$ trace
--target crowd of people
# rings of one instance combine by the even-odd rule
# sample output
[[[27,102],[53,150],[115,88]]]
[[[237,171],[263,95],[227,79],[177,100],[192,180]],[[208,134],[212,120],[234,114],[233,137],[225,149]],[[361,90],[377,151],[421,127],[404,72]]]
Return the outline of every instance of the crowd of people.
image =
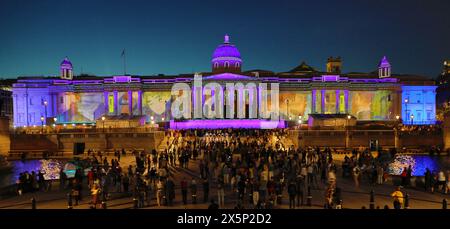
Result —
[[[114,156],[107,157],[100,152],[88,151],[83,169],[78,169],[74,177],[69,179],[62,170],[60,176],[61,190],[69,190],[69,198],[76,206],[83,197],[89,195],[92,208],[101,208],[105,202],[111,198],[111,193],[117,193],[132,197],[135,207],[162,206],[173,206],[177,200],[183,204],[211,203],[210,208],[223,208],[232,205],[239,209],[246,208],[273,208],[281,204],[289,203],[289,208],[297,208],[308,203],[312,190],[322,190],[325,208],[342,208],[343,202],[341,191],[337,177],[338,170],[343,179],[353,180],[357,189],[362,181],[372,185],[383,184],[388,179],[387,165],[380,156],[375,157],[367,149],[353,150],[349,156],[345,156],[339,169],[333,157],[335,149],[311,147],[294,149],[287,136],[287,130],[276,129],[274,130],[201,130],[167,131],[164,143],[164,151],[141,152],[137,151],[131,152],[135,159],[135,165],[121,166],[120,158],[127,154],[124,149],[114,151]],[[34,172],[21,174],[18,185],[20,192],[39,190],[47,190],[49,186],[43,178],[43,174]],[[437,173],[427,170],[425,177],[425,190],[432,192],[436,190],[449,193],[449,174],[442,172]],[[405,168],[401,176],[402,186],[409,187],[411,178],[411,168]],[[182,171],[185,175],[173,176],[177,172]]]

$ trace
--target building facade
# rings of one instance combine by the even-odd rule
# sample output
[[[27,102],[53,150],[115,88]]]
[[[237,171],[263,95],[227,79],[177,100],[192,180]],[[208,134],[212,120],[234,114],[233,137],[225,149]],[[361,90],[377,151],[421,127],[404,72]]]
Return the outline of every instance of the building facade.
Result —
[[[243,60],[237,47],[230,42],[229,36],[225,36],[224,42],[217,47],[213,53],[211,63],[212,71],[199,73],[203,83],[214,82],[224,87],[228,83],[238,82],[259,84],[263,83],[279,85],[279,95],[277,101],[272,99],[269,103],[277,103],[279,108],[279,121],[306,122],[311,114],[349,114],[358,121],[391,121],[402,120],[404,124],[434,124],[436,120],[436,87],[434,81],[418,76],[393,74],[389,60],[384,56],[375,71],[368,73],[343,73],[342,58],[328,57],[325,71],[319,71],[303,62],[292,70],[278,73],[264,70],[242,71]],[[61,64],[59,77],[20,77],[13,86],[14,125],[18,127],[47,124],[54,120],[58,124],[83,124],[95,123],[104,116],[145,116],[147,123],[171,121],[172,127],[177,128],[171,115],[170,108],[175,99],[171,92],[173,85],[177,83],[186,83],[192,86],[192,106],[199,102],[203,104],[213,96],[218,96],[202,86],[200,94],[196,94],[193,84],[194,74],[183,74],[171,76],[162,75],[152,76],[123,75],[102,77],[90,76],[74,76],[72,63],[66,57]],[[221,119],[216,124],[222,123],[226,127],[244,127],[253,128],[261,125],[261,117],[252,116],[252,94],[238,91],[231,97],[235,100],[224,105],[234,107],[236,114],[225,114],[221,117],[213,117],[208,119]],[[211,120],[205,121],[203,117],[196,121],[194,113],[191,120],[211,127]],[[223,102],[229,95],[222,91],[220,95]],[[245,117],[239,115],[240,109],[245,111]],[[261,101],[259,95],[257,100],[254,104],[260,105]],[[201,127],[192,124],[192,128]]]

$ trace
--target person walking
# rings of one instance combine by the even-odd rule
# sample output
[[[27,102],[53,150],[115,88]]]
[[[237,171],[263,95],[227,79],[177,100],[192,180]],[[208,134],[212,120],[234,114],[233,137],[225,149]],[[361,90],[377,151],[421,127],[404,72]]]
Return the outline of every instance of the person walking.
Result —
[[[393,201],[394,209],[401,209],[403,204],[403,200],[404,200],[403,194],[400,189],[400,187],[395,188],[397,189],[390,195],[393,197]]]

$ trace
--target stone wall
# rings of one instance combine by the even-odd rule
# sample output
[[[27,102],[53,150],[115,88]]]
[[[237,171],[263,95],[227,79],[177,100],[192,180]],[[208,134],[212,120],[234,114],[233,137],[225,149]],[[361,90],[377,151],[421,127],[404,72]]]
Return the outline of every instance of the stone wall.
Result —
[[[7,155],[7,154],[10,150],[10,145],[9,126],[9,117],[0,117],[0,155]]]
[[[145,150],[150,151],[157,148],[164,137],[164,132],[156,131],[157,132],[141,133],[75,133],[53,134],[42,135],[38,134],[23,134],[11,135],[11,152],[30,151],[40,151],[63,152],[73,152],[74,146],[77,143],[85,143],[85,150],[92,149],[98,151],[111,151],[115,149],[138,150]]]
[[[356,130],[348,132],[348,139],[347,138],[347,132],[344,130],[323,130],[319,131],[309,130],[291,130],[288,135],[292,140],[295,147],[302,146],[317,146],[326,147],[345,148],[348,140],[348,146],[350,148],[365,147],[369,147],[370,141],[373,140],[378,140],[378,145],[387,148],[395,147],[395,132],[390,130],[375,131],[373,130]],[[405,133],[401,133],[398,137],[398,148],[404,147],[411,148],[428,147],[442,145],[443,143],[443,139],[442,134],[436,133],[423,134]]]

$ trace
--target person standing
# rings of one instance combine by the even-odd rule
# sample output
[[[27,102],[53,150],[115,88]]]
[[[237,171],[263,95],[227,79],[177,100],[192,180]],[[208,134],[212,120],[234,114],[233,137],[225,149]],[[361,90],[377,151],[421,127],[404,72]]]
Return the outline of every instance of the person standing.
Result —
[[[378,165],[377,168],[377,182],[379,185],[383,184],[383,182],[384,178],[383,180],[384,171],[383,167],[380,165]]]
[[[127,174],[125,173],[123,177],[122,178],[123,192],[128,193],[129,189],[130,180]]]
[[[187,192],[188,186],[185,176],[180,183],[181,187],[182,196],[183,204],[186,205],[187,203]]]
[[[298,176],[297,177],[296,182],[297,192],[296,190],[297,200],[297,207],[300,207],[298,206],[303,205],[303,201],[304,191],[305,187],[304,176],[300,175]]]
[[[162,181],[163,180],[159,179],[156,186],[157,188],[157,205],[160,206],[161,206],[162,200],[164,194],[163,193],[164,190],[163,189],[164,186]]]
[[[400,189],[400,187],[397,187],[396,190],[390,195],[393,197],[393,201],[394,209],[401,209],[403,204],[403,200],[404,200],[403,194]]]
[[[353,167],[353,173],[352,173],[354,181],[355,187],[358,188],[359,188],[359,181],[360,173],[360,169],[358,165],[355,165],[354,169]]]
[[[225,196],[224,189],[224,184],[223,179],[219,179],[218,182],[217,186],[218,198],[219,206],[220,208],[224,208],[224,194]]]
[[[173,201],[175,197],[175,185],[172,179],[169,178],[166,183],[165,188],[166,192],[165,196],[167,196],[168,205],[171,206],[173,205]]]
[[[429,169],[430,168],[426,168],[426,171],[424,175],[425,179],[425,188],[424,186],[425,191],[428,191],[430,187],[431,179],[431,173]]]
[[[208,178],[204,178],[203,181],[203,191],[204,197],[203,201],[205,204],[208,200],[209,194],[209,183]]]
[[[197,184],[195,178],[192,178],[191,185],[190,189],[191,188],[192,203],[195,204],[196,204],[197,192]]]
[[[290,182],[289,187],[288,185],[289,202],[289,208],[291,209],[295,209],[295,198],[297,194],[297,188],[295,183],[294,182]]]

